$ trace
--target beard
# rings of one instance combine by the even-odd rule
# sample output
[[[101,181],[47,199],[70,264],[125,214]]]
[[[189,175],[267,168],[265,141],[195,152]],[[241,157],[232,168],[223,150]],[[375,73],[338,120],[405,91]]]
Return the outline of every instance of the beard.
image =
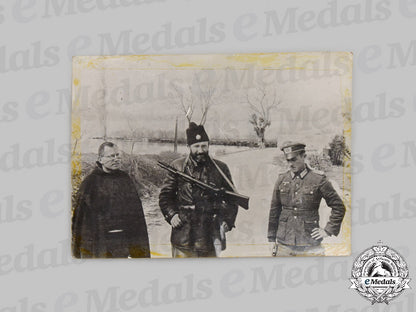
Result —
[[[199,164],[203,164],[207,162],[209,157],[208,154],[208,152],[202,152],[200,153],[191,153],[191,157]]]

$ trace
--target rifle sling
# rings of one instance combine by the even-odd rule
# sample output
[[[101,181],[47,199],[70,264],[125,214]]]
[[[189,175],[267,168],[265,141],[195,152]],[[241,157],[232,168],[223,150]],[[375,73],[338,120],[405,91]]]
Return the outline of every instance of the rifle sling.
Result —
[[[227,183],[230,186],[234,193],[238,193],[235,187],[228,177],[225,174],[214,160],[210,157],[210,161],[211,160],[218,171]]]

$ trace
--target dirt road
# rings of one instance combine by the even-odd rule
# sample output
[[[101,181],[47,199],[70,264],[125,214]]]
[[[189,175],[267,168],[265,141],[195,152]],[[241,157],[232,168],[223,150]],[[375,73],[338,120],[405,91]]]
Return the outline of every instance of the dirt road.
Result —
[[[236,221],[236,227],[231,232],[227,233],[227,249],[222,253],[221,257],[243,257],[266,256],[270,256],[267,240],[267,231],[268,217],[272,193],[275,182],[279,173],[286,169],[279,167],[274,163],[274,158],[278,153],[277,149],[256,149],[213,157],[225,162],[229,166],[235,185],[240,193],[250,197],[250,206],[249,210],[239,209]],[[153,257],[170,257],[170,245],[169,241],[170,233],[170,227],[166,222],[149,228],[151,243]],[[324,241],[328,256],[329,255],[344,253],[348,253],[348,249],[341,243],[347,239],[350,231],[346,226],[341,235],[335,238],[329,238]],[[325,226],[330,210],[323,199],[320,209],[321,221],[321,226]],[[338,185],[333,181],[334,186],[340,195],[349,196],[349,194],[342,194]]]

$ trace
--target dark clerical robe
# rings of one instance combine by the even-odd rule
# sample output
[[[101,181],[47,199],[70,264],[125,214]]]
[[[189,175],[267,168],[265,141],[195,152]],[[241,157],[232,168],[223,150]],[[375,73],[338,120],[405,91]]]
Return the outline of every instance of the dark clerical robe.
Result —
[[[72,244],[73,256],[77,258],[105,258],[150,257],[150,252],[147,228],[141,201],[134,186],[128,174],[120,170],[116,170],[110,173],[106,173],[99,167],[92,171],[81,184],[73,212],[72,223]]]

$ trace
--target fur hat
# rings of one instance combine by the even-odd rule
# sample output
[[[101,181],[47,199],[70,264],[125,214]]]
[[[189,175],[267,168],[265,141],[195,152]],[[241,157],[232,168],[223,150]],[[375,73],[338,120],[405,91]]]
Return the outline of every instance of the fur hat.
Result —
[[[205,130],[203,125],[197,125],[193,122],[189,123],[189,127],[186,131],[187,141],[187,143],[189,146],[196,143],[207,141],[209,141],[209,138]]]

